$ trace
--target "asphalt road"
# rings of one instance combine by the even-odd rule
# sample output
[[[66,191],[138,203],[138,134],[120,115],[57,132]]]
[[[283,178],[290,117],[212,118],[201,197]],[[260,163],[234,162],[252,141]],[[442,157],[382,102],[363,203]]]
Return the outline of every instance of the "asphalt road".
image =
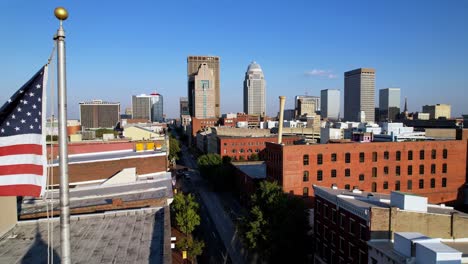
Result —
[[[182,146],[182,161],[184,165],[194,170],[190,172],[191,180],[184,180],[188,188],[197,193],[201,199],[201,211],[206,211],[206,218],[202,215],[202,222],[209,222],[211,229],[215,228],[217,232],[213,232],[212,235],[213,241],[206,241],[204,242],[212,244],[219,240],[222,242],[227,252],[232,263],[246,263],[246,252],[243,248],[234,223],[225,210],[217,193],[213,192],[209,189],[208,184],[200,175],[196,169],[196,162],[185,146]],[[229,260],[225,259],[221,262],[212,262],[215,263],[224,263]],[[219,238],[215,236],[219,233]]]

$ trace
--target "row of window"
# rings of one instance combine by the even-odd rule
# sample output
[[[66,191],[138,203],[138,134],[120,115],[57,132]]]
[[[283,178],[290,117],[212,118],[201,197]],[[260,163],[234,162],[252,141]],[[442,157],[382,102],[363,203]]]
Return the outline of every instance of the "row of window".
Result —
[[[303,157],[303,165],[309,165],[309,154],[305,154]],[[323,154],[317,154],[317,164],[319,165],[323,164]],[[364,152],[359,152],[359,162],[365,162],[365,156],[366,156]],[[345,163],[351,163],[351,153],[345,153]],[[425,150],[419,150],[419,159],[424,161],[425,157]],[[377,163],[378,159],[378,152],[372,152],[372,161]],[[401,161],[401,151],[396,151],[395,156],[395,161]],[[431,159],[437,159],[437,150],[433,149],[431,151]],[[442,155],[443,159],[447,159],[448,155],[448,149],[443,149]],[[413,160],[413,152],[411,149],[407,154],[407,160]],[[384,160],[390,160],[390,154],[387,150],[383,154]],[[337,159],[337,154],[332,152],[331,157],[331,161],[336,163]]]
[[[317,170],[317,181],[323,181],[323,170]],[[305,182],[309,181],[309,171],[305,170],[303,173],[303,181]],[[378,176],[378,171],[377,167],[372,167],[372,177],[375,178]],[[413,175],[413,166],[408,164],[407,171],[407,175]],[[401,167],[396,165],[395,170],[395,175],[400,177],[401,173]],[[333,168],[330,172],[331,178],[337,178],[337,170]],[[424,176],[425,170],[424,165],[419,165],[419,174]],[[347,168],[344,173],[344,177],[351,177],[351,169]],[[436,174],[437,172],[436,168],[436,164],[431,164],[431,174]],[[384,166],[383,169],[383,175],[389,175],[389,166]],[[442,173],[447,173],[448,168],[445,162],[442,166]],[[364,174],[359,174],[359,180],[364,182]]]
[[[237,149],[232,149],[231,152],[235,154],[236,153],[244,153],[246,152],[251,153],[254,151],[251,149],[246,149],[248,150],[240,149],[238,152]],[[256,149],[255,152],[258,153],[260,152],[260,149]],[[224,153],[225,155],[227,151],[225,150],[227,149],[224,149]]]
[[[249,146],[262,145],[266,145],[266,142],[260,142],[256,141],[258,142],[249,142],[245,143],[245,142],[236,143],[232,143],[229,145],[234,146],[243,146],[247,145]],[[222,145],[226,146],[229,144],[226,142]]]
[[[425,180],[423,179],[419,179],[418,181],[418,185],[419,189],[424,189],[425,187]],[[435,188],[437,187],[436,180],[435,178],[431,178],[430,181],[430,188]],[[401,185],[400,181],[396,180],[395,183],[394,190],[397,191],[401,190]],[[372,182],[371,192],[376,192],[378,191],[378,187],[376,182]],[[307,187],[303,187],[303,194],[304,198],[309,196],[309,188]],[[407,180],[407,190],[412,190],[413,188],[413,184],[412,180]],[[446,179],[445,177],[441,179],[441,187],[446,188],[447,186],[447,177]],[[382,186],[383,190],[387,190],[389,189],[389,185],[388,181],[384,181]],[[351,188],[350,184],[345,184],[343,189],[350,190],[351,190]],[[358,188],[358,186],[354,186],[353,188]],[[332,186],[336,186],[336,184],[332,184]]]

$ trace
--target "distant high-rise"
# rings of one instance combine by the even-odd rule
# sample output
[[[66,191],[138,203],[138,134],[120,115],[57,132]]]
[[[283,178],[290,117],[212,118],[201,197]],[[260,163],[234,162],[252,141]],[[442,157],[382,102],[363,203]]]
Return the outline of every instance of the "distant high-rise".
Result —
[[[115,127],[120,120],[120,103],[105,102],[102,100],[94,100],[90,102],[79,102],[80,110],[80,119],[82,127],[87,128],[110,128]]]
[[[180,97],[180,115],[190,115],[189,108],[189,104],[188,97]]]
[[[302,115],[306,115],[311,116],[315,115],[317,111],[320,111],[320,97],[316,96],[301,95],[299,96],[295,96],[295,109],[297,117]]]
[[[149,95],[144,94],[132,96],[132,114],[134,119],[145,119],[151,122],[164,122],[163,101],[163,96],[158,93],[153,93]]]
[[[320,109],[322,118],[327,118],[331,120],[338,120],[340,116],[340,95],[341,93],[339,89],[323,89],[325,90],[321,90],[321,105]]]
[[[344,73],[345,80],[344,83],[344,119],[347,121],[358,121],[361,116],[361,111],[364,111],[366,121],[371,122],[375,121],[374,115],[375,113],[375,70],[370,68],[361,68],[350,71]]]
[[[400,109],[400,88],[388,88],[379,90],[379,120],[383,122],[388,121],[393,121],[399,119]]]
[[[217,117],[216,114],[216,93],[214,85],[216,81],[213,69],[211,69],[207,63],[202,63],[199,67],[198,71],[194,74],[190,75],[188,83],[189,97],[189,111],[191,116],[200,119],[213,118]]]
[[[252,62],[248,67],[245,75],[244,84],[244,98],[243,96],[244,104],[244,113],[251,115],[256,115],[265,116],[266,102],[265,84],[264,76],[263,72],[259,64]]]
[[[424,105],[422,108],[422,112],[427,113],[429,113],[430,119],[437,119],[441,118],[450,119],[451,117],[451,105],[445,104],[436,104],[434,105]]]
[[[216,56],[187,56],[187,70],[188,82],[190,82],[190,78],[194,75],[198,73],[199,69],[202,64],[206,64],[213,72],[213,80],[210,86],[214,91],[215,97],[214,108],[215,106],[215,117],[220,117],[220,67],[219,62],[220,64],[220,58]],[[189,108],[193,108],[193,102],[194,98],[192,96],[193,90],[192,92],[189,84],[188,90]]]

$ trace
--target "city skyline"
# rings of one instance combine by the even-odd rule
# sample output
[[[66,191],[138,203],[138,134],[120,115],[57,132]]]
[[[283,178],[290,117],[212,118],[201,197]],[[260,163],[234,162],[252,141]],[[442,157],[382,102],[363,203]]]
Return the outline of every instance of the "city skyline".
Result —
[[[149,90],[159,90],[166,98],[165,111],[168,117],[178,117],[178,98],[186,95],[186,57],[191,54],[216,55],[223,61],[220,71],[221,89],[221,113],[242,111],[242,84],[246,64],[253,60],[261,61],[263,70],[268,73],[267,115],[275,115],[278,109],[277,95],[287,95],[286,108],[293,108],[294,96],[302,94],[319,96],[322,89],[343,89],[343,72],[361,67],[372,67],[378,71],[375,89],[400,86],[402,99],[408,96],[409,112],[420,111],[422,105],[451,104],[453,118],[468,112],[463,95],[468,83],[468,77],[464,74],[468,67],[462,58],[468,57],[468,38],[462,26],[468,23],[468,19],[465,15],[468,3],[463,1],[447,4],[432,2],[428,4],[422,1],[381,3],[368,2],[362,10],[350,3],[333,2],[321,3],[297,2],[288,6],[272,3],[258,14],[258,23],[265,29],[260,32],[245,32],[251,22],[246,19],[238,19],[238,11],[243,9],[243,2],[208,4],[200,7],[193,3],[182,5],[171,3],[154,4],[146,0],[135,6],[119,4],[108,6],[97,2],[64,3],[71,13],[65,25],[68,56],[67,62],[69,95],[69,118],[78,118],[78,103],[89,98],[88,94],[95,93],[92,97],[121,103],[123,109],[131,106],[129,95]],[[0,67],[5,76],[3,82],[5,90],[0,99],[5,100],[37,67],[46,62],[52,48],[52,37],[58,25],[51,11],[62,2],[52,1],[47,3],[29,3],[26,8],[22,3],[8,2],[0,4],[2,12],[0,33],[9,41],[3,43],[0,53],[5,63]],[[205,42],[197,30],[206,23],[202,20],[193,22],[196,13],[203,10],[214,14],[220,30],[214,32]],[[356,38],[351,28],[366,24],[367,31]],[[103,21],[96,11],[104,8],[112,14]],[[155,31],[145,41],[137,42],[136,38],[150,31]],[[256,35],[255,41],[242,42],[247,38],[251,38]],[[264,6],[262,1],[252,5]],[[163,8],[165,12],[152,13]]]

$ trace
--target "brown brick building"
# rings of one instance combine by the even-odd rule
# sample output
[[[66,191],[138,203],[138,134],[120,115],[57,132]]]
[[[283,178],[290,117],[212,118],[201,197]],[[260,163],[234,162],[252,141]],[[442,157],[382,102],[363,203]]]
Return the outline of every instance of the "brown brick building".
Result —
[[[254,153],[258,154],[258,155],[263,157],[265,155],[264,152],[267,142],[278,142],[278,136],[254,137],[240,137],[218,136],[217,139],[217,143],[220,156],[230,156],[231,158],[239,160],[241,157],[246,160]],[[301,138],[297,136],[283,136],[283,143],[286,145],[292,145],[296,141]]]
[[[388,240],[393,239],[394,232],[419,232],[425,235],[449,240],[466,238],[468,234],[466,227],[468,223],[468,215],[455,210],[451,207],[428,204],[426,197],[411,195],[399,192],[393,192],[389,195],[356,191],[349,191],[341,189],[314,186],[316,194],[314,215],[315,263],[351,263],[356,264],[375,263],[368,261],[368,248],[367,241]]]
[[[328,187],[334,186],[344,189],[357,189],[373,192],[388,193],[393,190],[414,193],[428,197],[430,203],[447,203],[461,201],[462,189],[466,181],[467,171],[467,139],[463,136],[463,140],[409,142],[363,143],[333,144],[303,145],[280,145],[266,142],[267,168],[267,174],[270,180],[277,180],[282,186],[284,191],[296,195],[312,198],[314,195],[312,185]]]

